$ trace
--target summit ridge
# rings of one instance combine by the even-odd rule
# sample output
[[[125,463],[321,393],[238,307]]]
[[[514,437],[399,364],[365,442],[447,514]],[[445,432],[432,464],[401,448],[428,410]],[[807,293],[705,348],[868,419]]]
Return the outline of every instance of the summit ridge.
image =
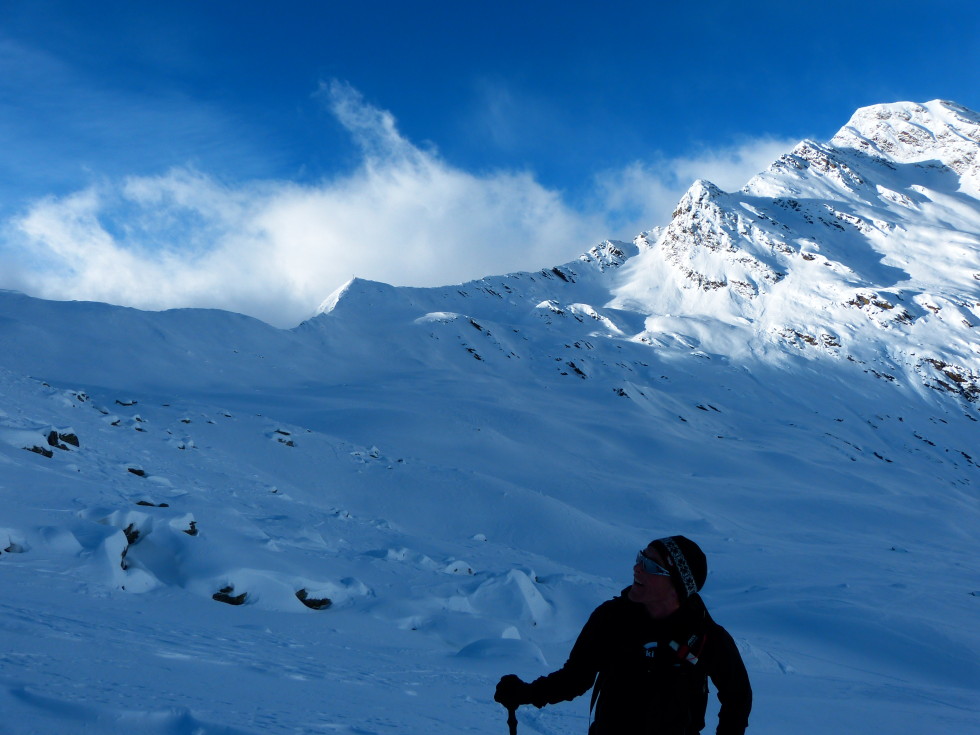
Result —
[[[670,223],[637,236],[631,245],[605,242],[574,261],[542,271],[489,277],[466,284],[431,289],[389,288],[382,308],[376,286],[354,281],[338,300],[374,304],[371,308],[342,310],[346,319],[363,318],[386,333],[401,327],[378,325],[370,315],[373,307],[390,311],[397,301],[407,323],[431,313],[455,313],[514,329],[547,328],[537,336],[547,344],[558,333],[618,344],[631,342],[684,352],[693,350],[743,361],[833,360],[917,385],[943,389],[974,401],[980,393],[980,198],[976,185],[980,163],[980,115],[951,102],[881,104],[860,109],[829,142],[804,140],[736,192],[725,192],[706,180],[696,180],[675,207]],[[317,319],[337,323],[337,314],[321,314]]]

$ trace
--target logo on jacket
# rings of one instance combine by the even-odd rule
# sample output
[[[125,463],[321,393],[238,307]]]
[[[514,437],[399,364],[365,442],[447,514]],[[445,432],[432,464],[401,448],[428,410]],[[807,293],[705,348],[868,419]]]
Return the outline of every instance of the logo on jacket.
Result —
[[[669,647],[673,655],[665,651],[665,656],[670,656],[674,666],[679,666],[683,662],[693,665],[699,664],[699,657],[704,644],[704,639],[694,635],[689,638],[686,644],[682,644],[676,641],[669,641],[665,649]],[[656,658],[659,648],[658,642],[654,641],[644,644],[645,656],[649,658]]]

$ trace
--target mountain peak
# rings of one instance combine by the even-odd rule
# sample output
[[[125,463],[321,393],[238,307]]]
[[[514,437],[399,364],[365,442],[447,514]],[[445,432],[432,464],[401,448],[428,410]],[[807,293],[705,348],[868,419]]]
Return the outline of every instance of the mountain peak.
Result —
[[[682,198],[678,208],[688,205],[699,205],[723,195],[724,193],[721,189],[711,182],[705,179],[696,179]]]
[[[315,317],[325,313],[329,313],[334,310],[341,299],[353,286],[359,279],[356,277],[352,277],[333,292],[323,301],[315,312]]]
[[[965,185],[980,185],[980,114],[951,101],[934,100],[926,103],[901,102],[871,106],[858,109],[847,124],[831,139],[830,144],[837,147],[855,149],[877,157],[901,163],[913,163],[931,160],[938,160],[961,176]]]
[[[880,372],[900,373],[910,365],[914,380],[933,374],[936,361],[957,366],[956,379],[939,381],[961,395],[980,372],[976,357],[976,329],[980,324],[980,274],[975,267],[980,217],[980,115],[952,102],[936,100],[920,104],[903,102],[861,108],[830,142],[803,141],[737,192],[726,194],[709,182],[698,181],[684,194],[654,247],[642,248],[614,289],[614,305],[648,314],[648,339],[666,344],[662,330],[687,329],[707,351],[733,354],[729,331],[717,325],[736,325],[751,353],[770,354],[773,345],[814,355],[875,362]],[[678,315],[697,322],[697,327],[679,326]]]

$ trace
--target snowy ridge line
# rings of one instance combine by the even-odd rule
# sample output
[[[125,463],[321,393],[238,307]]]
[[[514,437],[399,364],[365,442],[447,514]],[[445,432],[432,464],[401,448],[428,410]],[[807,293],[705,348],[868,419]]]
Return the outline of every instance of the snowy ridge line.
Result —
[[[713,616],[733,633],[749,669],[758,703],[751,732],[862,730],[971,732],[980,715],[980,637],[976,625],[980,463],[977,403],[978,203],[968,186],[971,116],[945,102],[859,111],[849,125],[865,139],[895,140],[888,155],[838,143],[803,143],[736,193],[698,182],[682,201],[672,221],[627,243],[604,243],[563,265],[438,288],[412,289],[354,279],[312,319],[289,331],[216,310],[149,312],[0,293],[0,695],[6,730],[20,732],[297,733],[495,733],[505,724],[492,687],[504,672],[532,678],[559,667],[592,609],[628,586],[636,550],[655,538],[684,533],[706,550],[709,572],[703,595]],[[586,730],[589,704],[578,702],[520,713],[521,727],[551,733]],[[903,143],[906,123],[925,134]]]
[[[780,362],[793,355],[863,365],[876,374],[946,392],[972,403],[978,398],[980,302],[980,199],[974,186],[980,162],[976,115],[945,101],[920,105],[885,105],[862,109],[829,144],[805,141],[735,193],[724,193],[709,182],[697,181],[680,201],[668,226],[638,236],[632,245],[605,242],[577,260],[539,272],[487,278],[457,286],[428,289],[400,288],[354,280],[327,301],[312,325],[325,318],[374,332],[387,325],[399,330],[406,321],[439,321],[427,315],[456,314],[477,324],[495,324],[516,335],[538,323],[530,315],[539,315],[552,332],[579,338],[638,341],[661,348],[697,349],[737,360],[758,359]],[[486,359],[477,346],[460,337],[471,355]],[[860,141],[890,141],[885,153]],[[498,348],[513,358],[522,354],[510,346]]]

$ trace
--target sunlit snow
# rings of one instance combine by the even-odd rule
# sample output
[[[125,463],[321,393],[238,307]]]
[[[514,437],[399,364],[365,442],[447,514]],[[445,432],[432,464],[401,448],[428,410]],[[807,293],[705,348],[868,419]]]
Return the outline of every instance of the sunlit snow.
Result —
[[[629,585],[636,550],[653,538],[681,532],[702,544],[710,566],[703,597],[741,649],[756,693],[750,733],[980,733],[980,538],[980,340],[980,204],[972,187],[980,164],[978,116],[948,102],[862,109],[832,143],[804,142],[735,194],[698,182],[679,205],[672,221],[630,243],[602,243],[571,263],[441,288],[400,288],[355,278],[326,302],[318,316],[290,331],[221,310],[147,312],[91,303],[46,301],[0,291],[0,733],[419,733],[503,733],[506,712],[491,700],[495,683],[506,672],[531,678],[559,667],[591,609]],[[518,711],[521,733],[585,733],[589,701]],[[932,135],[901,136],[909,120]]]

